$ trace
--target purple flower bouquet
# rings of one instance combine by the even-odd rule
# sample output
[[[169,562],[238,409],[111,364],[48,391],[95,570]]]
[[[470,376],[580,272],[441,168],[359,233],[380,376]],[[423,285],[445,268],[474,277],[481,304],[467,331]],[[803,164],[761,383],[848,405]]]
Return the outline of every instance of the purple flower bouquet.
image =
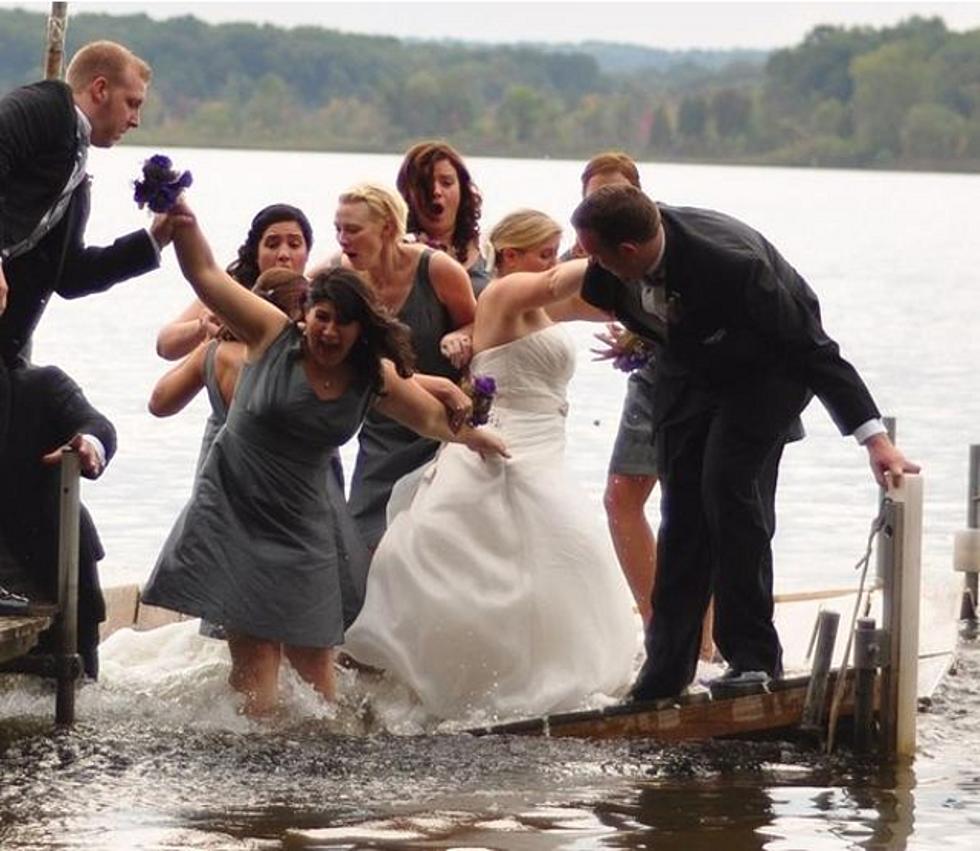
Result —
[[[473,402],[472,412],[468,424],[475,427],[488,423],[493,401],[496,391],[495,379],[491,376],[483,375],[474,375],[463,380],[462,388],[471,398]]]
[[[142,180],[134,181],[134,199],[141,210],[146,205],[153,213],[166,213],[172,208],[183,190],[192,184],[193,179],[190,171],[179,172],[173,168],[172,161],[166,155],[157,154],[144,161],[142,168]]]

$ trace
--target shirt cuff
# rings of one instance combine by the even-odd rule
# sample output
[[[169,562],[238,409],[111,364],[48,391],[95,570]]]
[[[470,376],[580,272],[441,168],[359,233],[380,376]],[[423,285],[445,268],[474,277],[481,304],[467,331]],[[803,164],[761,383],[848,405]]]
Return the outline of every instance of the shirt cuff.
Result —
[[[105,468],[106,464],[107,464],[105,448],[102,442],[95,436],[91,434],[81,434],[82,439],[86,441],[92,445],[96,452],[101,468]]]
[[[884,425],[881,419],[877,418],[866,421],[859,426],[851,433],[858,443],[862,445],[869,439],[878,434],[887,434],[887,430]]]
[[[162,250],[155,237],[150,229],[144,229],[147,235],[155,252],[158,263],[161,260]]]

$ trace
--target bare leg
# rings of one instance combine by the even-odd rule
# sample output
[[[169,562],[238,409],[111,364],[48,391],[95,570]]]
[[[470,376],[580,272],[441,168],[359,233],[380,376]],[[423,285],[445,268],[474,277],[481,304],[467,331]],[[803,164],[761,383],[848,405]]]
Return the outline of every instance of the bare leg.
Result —
[[[656,540],[645,514],[645,505],[657,481],[656,476],[635,476],[612,474],[608,477],[604,500],[610,532],[618,559],[645,624],[649,622],[651,610],[651,598],[656,568]]]
[[[645,506],[657,482],[656,476],[635,476],[612,474],[608,477],[604,500],[611,535],[619,561],[645,624],[649,623],[651,615],[651,600],[656,574],[656,539],[645,514]],[[703,621],[700,658],[711,661],[715,654],[713,640],[713,601],[709,606]]]
[[[278,702],[278,676],[281,651],[279,643],[262,640],[240,633],[228,633],[228,643],[232,661],[232,670],[228,680],[232,687],[245,695],[244,713],[250,717],[260,717],[268,715],[275,710]]]
[[[717,661],[721,659],[714,646],[713,635],[714,601],[711,597],[703,620],[699,656],[703,661]]]
[[[333,701],[335,697],[334,662],[334,648],[307,647],[293,646],[286,645],[285,650],[286,656],[299,675],[328,701]]]

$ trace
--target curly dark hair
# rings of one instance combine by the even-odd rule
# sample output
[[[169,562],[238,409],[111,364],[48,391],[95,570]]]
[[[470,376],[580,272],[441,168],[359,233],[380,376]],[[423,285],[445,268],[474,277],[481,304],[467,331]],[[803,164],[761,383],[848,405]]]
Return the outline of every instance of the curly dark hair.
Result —
[[[356,375],[364,377],[376,393],[382,393],[384,385],[381,358],[388,358],[393,362],[399,375],[406,378],[414,374],[415,356],[412,346],[410,329],[394,317],[378,300],[373,291],[355,271],[339,266],[332,266],[316,274],[312,280],[306,302],[307,310],[322,302],[332,303],[341,322],[357,321],[361,326],[361,336],[351,350],[349,356]]]
[[[258,266],[258,248],[263,235],[269,226],[283,221],[295,221],[302,231],[308,251],[313,245],[312,227],[306,215],[298,208],[288,204],[272,204],[259,211],[252,220],[245,242],[239,247],[236,260],[229,265],[226,270],[228,274],[245,287],[252,288],[260,273]]]
[[[480,238],[479,222],[482,212],[482,197],[459,153],[444,140],[426,140],[414,144],[406,153],[398,173],[396,184],[409,209],[407,229],[411,234],[423,231],[418,213],[418,207],[429,208],[433,202],[434,167],[439,161],[446,160],[452,165],[456,172],[460,188],[460,201],[453,232],[451,248],[456,259],[465,264],[470,244]]]

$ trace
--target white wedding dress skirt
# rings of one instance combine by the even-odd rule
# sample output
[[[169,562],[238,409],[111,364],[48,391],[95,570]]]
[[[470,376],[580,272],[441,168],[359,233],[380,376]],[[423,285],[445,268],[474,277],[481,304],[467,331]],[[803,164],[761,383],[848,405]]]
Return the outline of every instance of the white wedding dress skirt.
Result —
[[[603,522],[564,467],[566,387],[574,368],[574,350],[564,328],[552,326],[515,341],[477,354],[470,367],[474,375],[491,375],[498,383],[491,424],[502,432],[512,458],[486,460],[458,444],[446,444],[414,484],[396,492],[390,523],[370,566],[364,608],[346,635],[344,649],[358,661],[381,669],[411,687],[429,712],[443,719],[532,716],[605,702],[629,688],[642,639],[642,627]]]

